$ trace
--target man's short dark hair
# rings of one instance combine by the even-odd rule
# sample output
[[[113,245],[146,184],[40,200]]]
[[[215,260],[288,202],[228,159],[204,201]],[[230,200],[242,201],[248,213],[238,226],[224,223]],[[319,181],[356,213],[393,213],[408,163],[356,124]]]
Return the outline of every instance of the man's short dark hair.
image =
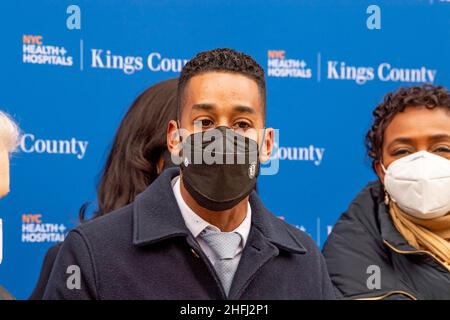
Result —
[[[179,120],[181,115],[181,106],[185,88],[189,80],[195,76],[206,72],[217,71],[227,72],[241,74],[252,79],[257,83],[263,103],[263,118],[265,118],[266,104],[266,88],[263,68],[250,56],[232,49],[226,48],[220,48],[199,53],[184,66],[179,77],[178,88],[178,110],[177,114]]]
[[[421,86],[405,87],[400,87],[397,91],[389,93],[385,96],[383,102],[380,103],[373,112],[373,123],[366,135],[365,142],[368,154],[372,161],[372,166],[375,170],[375,163],[380,161],[382,157],[382,149],[384,134],[385,130],[397,114],[404,111],[408,107],[425,107],[429,109],[442,108],[450,111],[450,93],[445,87],[426,84]]]

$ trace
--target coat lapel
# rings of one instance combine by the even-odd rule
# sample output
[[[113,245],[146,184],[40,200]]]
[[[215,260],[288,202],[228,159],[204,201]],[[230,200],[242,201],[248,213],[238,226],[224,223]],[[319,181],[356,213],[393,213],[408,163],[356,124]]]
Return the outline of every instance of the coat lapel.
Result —
[[[286,251],[291,254],[303,254],[307,252],[304,247],[291,232],[288,228],[285,222],[276,217],[266,209],[255,192],[251,193],[249,200],[252,210],[252,224],[247,244],[244,250],[237,270],[234,277],[229,296],[230,299],[239,299],[245,291],[250,283],[262,268],[279,254],[280,250]]]
[[[229,295],[229,299],[239,299],[242,294],[261,268],[273,258],[277,256],[279,252],[278,248],[267,240],[262,233],[256,228],[252,227],[246,247],[243,252],[238,268],[236,271]]]

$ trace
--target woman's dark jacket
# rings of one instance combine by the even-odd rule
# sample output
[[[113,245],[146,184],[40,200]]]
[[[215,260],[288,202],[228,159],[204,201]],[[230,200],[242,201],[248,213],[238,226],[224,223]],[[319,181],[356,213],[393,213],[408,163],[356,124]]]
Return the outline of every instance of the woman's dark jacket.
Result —
[[[368,185],[356,198],[351,204],[348,210],[340,218],[329,237],[324,247],[323,251],[331,278],[337,291],[345,297],[353,299],[363,298],[382,299],[450,299],[450,273],[441,262],[432,257],[428,252],[420,251],[409,245],[402,235],[396,229],[392,221],[387,207],[384,202],[384,193],[381,183],[373,182]]]

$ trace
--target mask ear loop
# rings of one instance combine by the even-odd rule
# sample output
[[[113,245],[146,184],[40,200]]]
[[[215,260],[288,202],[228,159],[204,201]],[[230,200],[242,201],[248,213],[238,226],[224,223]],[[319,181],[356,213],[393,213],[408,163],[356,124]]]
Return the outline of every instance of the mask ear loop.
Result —
[[[177,98],[176,96],[177,102],[176,119],[178,135],[179,136],[180,144],[182,141],[182,136],[180,131],[181,127],[181,106],[181,98],[179,94],[177,94]],[[179,87],[178,89],[180,89]]]
[[[181,126],[179,120],[180,119],[176,119],[177,127],[177,133],[179,140],[179,146],[182,142],[182,136],[180,130]],[[182,154],[182,145],[181,148],[177,156],[176,157],[178,158],[176,163],[182,163],[181,162],[181,160],[178,160],[183,158],[181,154]],[[173,162],[175,163],[176,162],[172,161]],[[173,158],[173,155],[172,156]]]
[[[384,196],[384,201],[385,205],[389,207],[390,201],[390,197],[384,185],[383,184]],[[382,169],[386,176],[387,173],[388,175],[388,172],[386,168],[383,163],[383,161],[381,158],[380,164]]]
[[[382,161],[380,163],[383,171],[386,175],[387,174],[387,170],[384,165]]]
[[[261,154],[261,153],[264,143],[265,139],[266,127],[264,127],[263,132],[261,144],[259,147],[258,152],[258,158]]]
[[[179,119],[176,120],[177,124],[177,128],[178,136],[181,144],[182,140],[182,137],[180,132],[181,126],[180,121],[179,123]]]

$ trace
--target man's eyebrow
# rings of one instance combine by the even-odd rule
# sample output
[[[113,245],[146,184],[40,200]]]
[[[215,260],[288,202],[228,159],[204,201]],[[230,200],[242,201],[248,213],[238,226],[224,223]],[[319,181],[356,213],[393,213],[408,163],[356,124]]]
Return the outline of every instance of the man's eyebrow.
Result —
[[[195,104],[192,106],[192,110],[207,111],[211,111],[216,108],[215,107],[213,104],[203,103],[199,104]]]
[[[234,112],[239,113],[255,114],[256,113],[255,109],[247,106],[239,105],[237,107],[236,105],[233,109]]]

